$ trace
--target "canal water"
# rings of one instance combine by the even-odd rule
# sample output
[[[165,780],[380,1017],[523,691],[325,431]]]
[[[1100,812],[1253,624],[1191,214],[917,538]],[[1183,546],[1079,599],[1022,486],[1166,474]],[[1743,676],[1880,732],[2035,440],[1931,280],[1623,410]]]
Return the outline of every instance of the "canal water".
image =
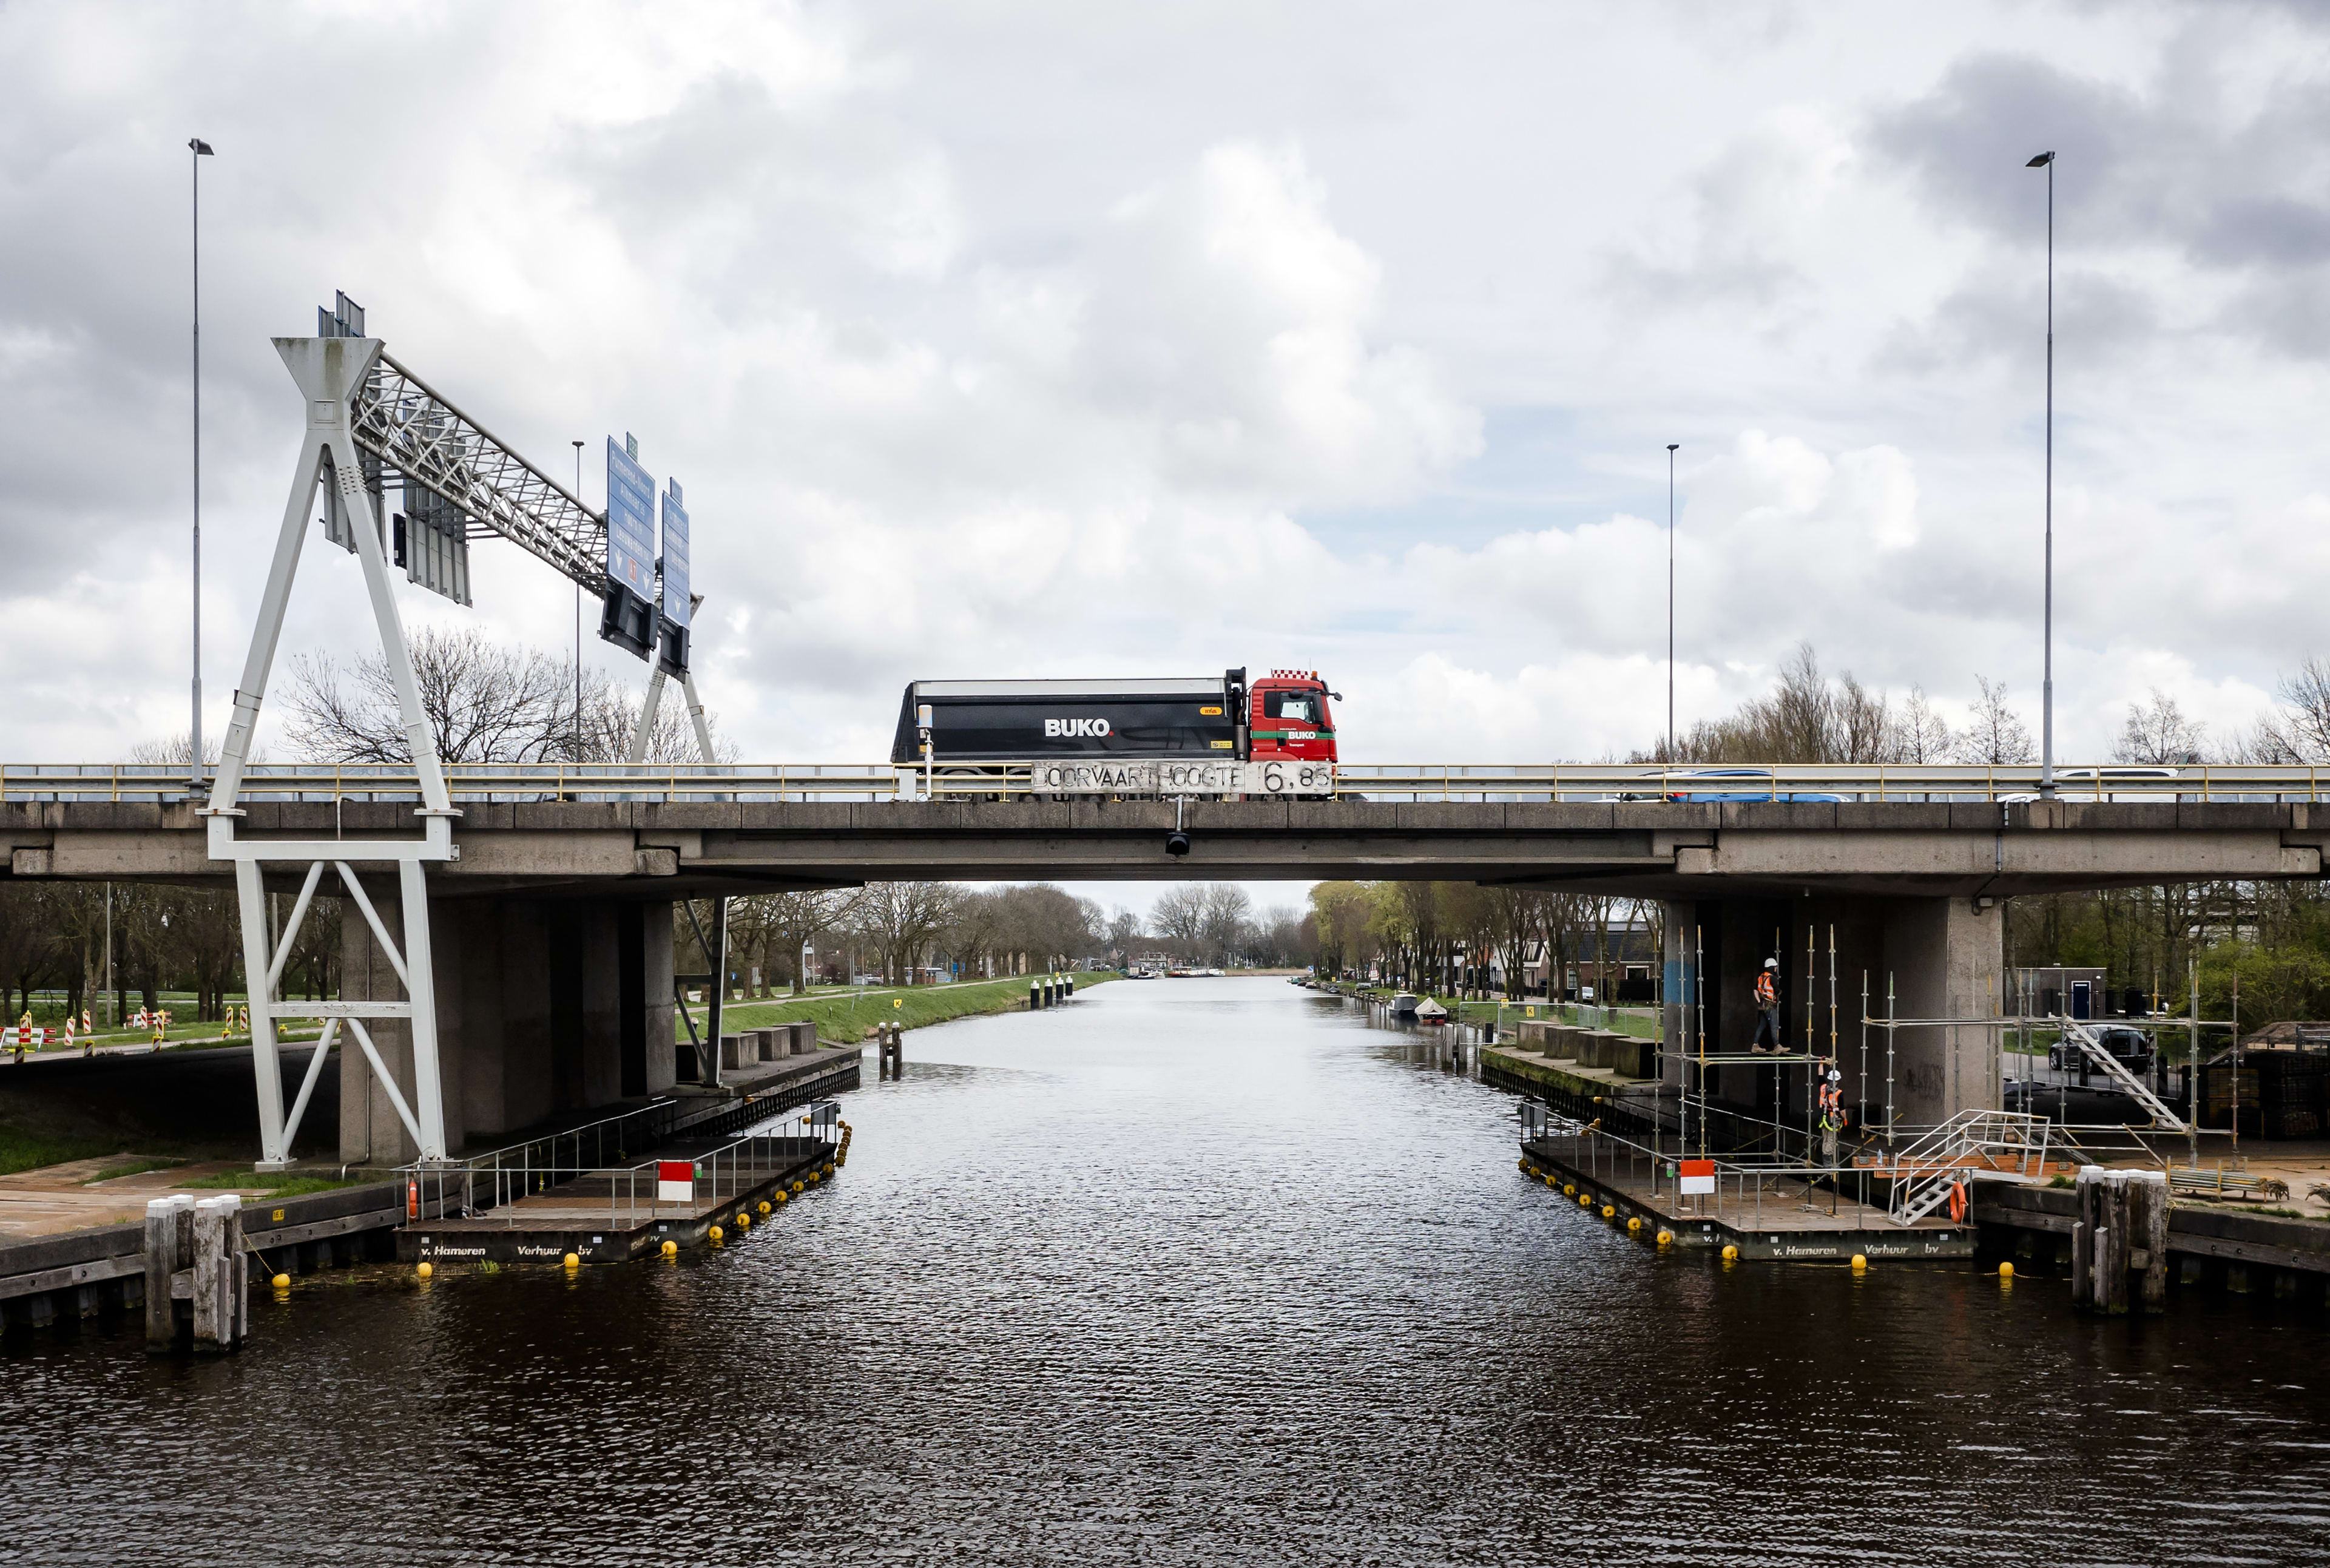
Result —
[[[2297,1563],[2330,1554],[2330,1338],[2319,1311],[2255,1297],[2186,1297],[2167,1319],[2094,1323],[2073,1315],[2060,1280],[1999,1281],[1969,1267],[1725,1267],[1700,1255],[1658,1257],[1518,1174],[1511,1097],[1481,1085],[1446,1048],[1277,980],[1111,983],[1052,1012],[969,1022],[911,1034],[905,1076],[844,1097],[857,1136],[842,1178],[723,1250],[615,1269],[444,1275],[424,1286],[386,1267],[254,1293],[254,1345],[222,1364],[147,1361],[136,1326],[14,1338],[0,1354],[0,1562],[838,1563]]]

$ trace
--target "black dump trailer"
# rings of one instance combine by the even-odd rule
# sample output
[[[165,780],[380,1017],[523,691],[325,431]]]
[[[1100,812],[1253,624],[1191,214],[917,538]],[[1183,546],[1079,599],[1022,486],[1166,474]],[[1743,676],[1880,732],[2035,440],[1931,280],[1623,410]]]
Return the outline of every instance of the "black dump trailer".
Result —
[[[906,686],[894,744],[893,764],[921,764],[926,730],[933,763],[1016,762],[1066,757],[1246,760],[1249,754],[1246,670],[1238,668],[1214,678],[1103,679],[923,680]]]

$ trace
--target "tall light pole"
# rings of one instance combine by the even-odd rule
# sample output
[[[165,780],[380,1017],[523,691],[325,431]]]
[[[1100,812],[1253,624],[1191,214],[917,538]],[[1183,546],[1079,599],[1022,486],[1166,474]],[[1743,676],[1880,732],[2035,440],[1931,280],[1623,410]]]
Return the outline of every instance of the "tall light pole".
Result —
[[[191,223],[193,241],[191,260],[193,338],[193,457],[192,564],[193,567],[192,668],[190,741],[190,787],[198,794],[204,775],[202,715],[200,603],[201,582],[200,489],[199,219],[199,158],[214,154],[212,147],[196,137],[189,140],[192,188]]]
[[[582,762],[582,675],[581,663],[582,621],[581,586],[578,582],[574,587],[574,760],[579,764]],[[575,454],[575,499],[579,506],[582,502],[583,440],[576,439],[572,442]]]
[[[1666,760],[1671,768],[1675,761],[1675,591],[1676,571],[1675,543],[1675,457],[1679,443],[1669,443],[1667,449],[1670,458],[1669,536],[1670,548],[1668,595],[1669,645],[1668,650],[1668,711]]]
[[[2056,154],[2051,150],[2031,157],[2025,167],[2047,169],[2046,352],[2045,430],[2044,586],[2042,676],[2042,752],[2041,797],[2051,802],[2055,796],[2052,732],[2051,628],[2052,529],[2051,525],[2052,329],[2053,175]]]

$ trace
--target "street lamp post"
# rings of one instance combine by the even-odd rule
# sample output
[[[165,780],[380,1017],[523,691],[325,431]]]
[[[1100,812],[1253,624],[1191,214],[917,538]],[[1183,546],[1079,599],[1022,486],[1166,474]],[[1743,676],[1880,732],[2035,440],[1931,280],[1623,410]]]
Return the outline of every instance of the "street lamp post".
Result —
[[[192,188],[191,223],[193,240],[191,262],[193,341],[192,565],[193,570],[192,663],[189,787],[199,794],[204,774],[204,750],[202,734],[201,634],[200,630],[201,555],[200,519],[200,417],[199,271],[199,158],[214,155],[212,147],[198,137],[189,140]]]
[[[574,759],[579,764],[582,762],[582,674],[581,663],[582,613],[580,583],[574,585]],[[577,439],[571,442],[575,450],[575,499],[578,505],[582,503],[583,440]]]
[[[2052,290],[2054,176],[2055,153],[2051,150],[2031,157],[2025,167],[2045,167],[2047,174],[2046,350],[2045,426],[2044,583],[2042,676],[2042,749],[2041,797],[2051,802],[2056,794],[2053,772],[2051,635],[2052,532],[2051,525],[2052,335]]]
[[[1670,547],[1668,596],[1669,645],[1668,649],[1667,764],[1671,768],[1675,761],[1675,592],[1676,570],[1675,544],[1675,454],[1680,443],[1668,443],[1667,448],[1670,459],[1669,532]]]

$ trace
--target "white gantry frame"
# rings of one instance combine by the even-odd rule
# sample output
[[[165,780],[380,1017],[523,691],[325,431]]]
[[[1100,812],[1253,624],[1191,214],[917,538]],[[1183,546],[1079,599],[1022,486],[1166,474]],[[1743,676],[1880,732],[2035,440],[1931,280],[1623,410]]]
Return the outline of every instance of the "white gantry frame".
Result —
[[[626,765],[636,765],[643,762],[652,736],[668,676],[659,659],[656,660],[635,727],[626,748]],[[714,765],[717,762],[704,708],[694,686],[691,673],[683,669],[679,677],[702,763]],[[691,612],[700,609],[704,596],[691,594]]]
[[[217,773],[206,810],[210,857],[233,862],[239,896],[262,1148],[259,1169],[282,1170],[325,1057],[342,1022],[359,1044],[425,1163],[447,1158],[424,864],[458,859],[450,827],[456,815],[423,710],[384,556],[380,499],[368,490],[354,431],[360,394],[383,350],[380,339],[363,337],[278,338],[273,342],[307,403],[307,428]],[[241,788],[318,484],[334,488],[326,503],[345,518],[352,537],[418,778],[420,836],[318,841],[247,839],[239,836]],[[277,994],[281,973],[327,864],[335,869],[405,988],[405,1001],[285,1002]],[[284,1110],[276,1024],[286,1015],[325,1018],[325,1027],[289,1116]],[[294,911],[276,944],[270,943],[262,867],[305,863],[308,874]],[[415,1103],[409,1104],[364,1024],[366,1019],[404,1019],[410,1032]],[[365,866],[395,866],[404,944],[393,941],[355,873]]]

